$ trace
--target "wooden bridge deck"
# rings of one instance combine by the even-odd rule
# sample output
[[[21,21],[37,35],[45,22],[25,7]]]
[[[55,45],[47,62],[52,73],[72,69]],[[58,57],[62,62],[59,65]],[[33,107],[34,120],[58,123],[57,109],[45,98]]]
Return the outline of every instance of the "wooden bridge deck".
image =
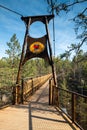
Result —
[[[30,101],[26,102],[26,105],[17,105],[8,107],[4,109],[0,110],[0,130],[79,130],[79,128],[78,128],[69,121],[67,117],[62,114],[60,110],[58,110],[52,106],[49,106],[48,103],[48,82],[47,82],[38,90],[36,92],[29,100]]]

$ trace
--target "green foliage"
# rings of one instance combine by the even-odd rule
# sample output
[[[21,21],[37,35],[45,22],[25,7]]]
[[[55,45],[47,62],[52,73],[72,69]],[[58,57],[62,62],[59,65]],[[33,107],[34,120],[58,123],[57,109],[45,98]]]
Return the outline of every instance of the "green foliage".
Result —
[[[10,63],[11,67],[16,66],[18,62],[18,60],[20,57],[21,50],[20,43],[19,43],[17,38],[15,33],[11,38],[9,43],[8,41],[7,43],[8,49],[6,50],[6,54],[7,54],[9,58],[8,61]]]
[[[82,93],[82,91],[86,91],[87,81],[87,63],[86,58],[87,60],[87,55],[80,50],[79,50],[75,57],[74,57],[72,61],[71,62],[67,56],[65,59],[62,59],[58,57],[54,58],[54,63],[56,70],[56,72],[58,80],[58,85],[63,88],[65,89],[69,89],[74,91]],[[8,84],[11,84],[16,82],[17,73],[20,59],[20,54],[19,56],[20,50],[20,45],[16,37],[16,34],[14,34],[10,40],[11,41],[7,43],[8,47],[8,51],[7,49],[6,52],[7,53],[9,57],[8,58],[4,58],[0,59],[0,75],[2,78],[0,80],[0,84],[1,86],[6,85],[7,81],[8,80]],[[32,59],[25,63],[25,64],[22,69],[22,76],[24,77],[28,77],[40,75],[46,74],[51,72],[51,68],[44,60],[39,58],[34,58],[36,59]],[[72,48],[76,48],[76,46],[72,44]],[[5,80],[6,78],[7,80]]]
[[[44,60],[39,58],[40,59],[34,58],[36,59],[32,59],[27,62],[26,63],[23,68],[23,77],[27,77],[36,76],[40,75],[38,76],[46,74],[51,72],[51,67],[50,66],[46,66],[46,65]]]

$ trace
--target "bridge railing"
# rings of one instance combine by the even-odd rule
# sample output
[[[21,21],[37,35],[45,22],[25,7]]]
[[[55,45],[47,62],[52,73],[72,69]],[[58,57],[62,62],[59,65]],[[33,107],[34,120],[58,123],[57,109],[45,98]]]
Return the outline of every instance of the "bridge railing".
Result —
[[[33,94],[38,88],[39,90],[39,86],[40,88],[46,81],[52,77],[52,74],[47,74],[49,75],[46,75],[38,77],[32,78],[28,78],[22,79],[22,83],[21,94],[21,101],[22,103],[28,99],[26,98],[30,98],[28,97]]]
[[[20,103],[23,103],[24,101],[25,100],[31,95],[38,89],[39,89],[39,87],[47,81],[52,75],[53,74],[49,74],[47,75],[41,76],[37,77],[39,76],[32,78],[27,78],[20,80],[22,81],[20,85],[20,94],[19,92],[20,96],[19,94],[20,99]],[[0,108],[2,108],[9,105],[10,104],[14,104],[15,96],[15,90],[14,92],[15,88],[16,85],[15,84],[10,86],[7,84],[7,86],[4,86],[0,87]]]
[[[65,90],[61,88],[58,88],[59,101],[57,102],[59,102],[59,106],[64,113],[69,116],[69,117],[72,121],[73,122],[77,124],[80,128],[86,130],[87,128],[87,96],[82,95],[71,91]]]
[[[53,104],[54,106],[54,104],[60,108],[72,121],[74,123],[82,130],[86,130],[87,128],[87,96],[82,95],[78,93],[71,91],[62,89],[62,88],[54,86],[52,83],[52,81],[48,82],[50,83],[49,85],[50,87],[48,88],[52,88],[50,90],[50,95],[52,96],[48,96],[52,99],[49,99],[49,104]]]

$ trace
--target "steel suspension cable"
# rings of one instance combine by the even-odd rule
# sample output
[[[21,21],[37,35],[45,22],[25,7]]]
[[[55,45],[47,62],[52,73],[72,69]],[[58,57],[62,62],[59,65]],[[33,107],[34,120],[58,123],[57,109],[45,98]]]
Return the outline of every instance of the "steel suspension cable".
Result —
[[[21,16],[22,18],[23,15],[13,10],[6,7],[2,5],[0,5],[0,8],[2,8],[11,12],[16,14],[17,15]]]

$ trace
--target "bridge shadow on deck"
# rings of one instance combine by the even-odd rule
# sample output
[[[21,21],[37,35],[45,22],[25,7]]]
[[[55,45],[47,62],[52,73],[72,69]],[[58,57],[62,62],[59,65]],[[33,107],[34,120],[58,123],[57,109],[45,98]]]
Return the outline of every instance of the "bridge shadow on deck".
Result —
[[[64,120],[60,120],[53,118],[47,116],[48,113],[52,115],[53,114],[54,115],[55,114],[59,116],[60,116],[60,113],[57,111],[50,108],[52,107],[50,107],[44,103],[31,102],[30,104],[29,102],[29,130],[33,130],[33,120],[38,120],[38,122],[37,126],[39,123],[40,130],[41,128],[42,127],[43,130],[45,124],[42,126],[42,123],[43,125],[42,121],[43,122],[45,123],[48,122],[49,120],[50,123],[53,122],[67,123],[68,122]],[[40,122],[41,123],[41,127],[40,124]]]
[[[25,109],[25,111],[28,111],[28,126],[29,130],[77,130],[72,123],[73,122],[69,122],[69,120],[65,117],[67,116],[64,116],[60,110],[55,108],[54,106],[51,106],[48,104],[49,98],[48,96],[49,94],[48,84],[47,83],[40,88],[40,89],[35,92],[35,94],[30,97],[29,100],[27,100],[25,104],[27,105],[17,105],[14,107]]]
[[[75,128],[71,121],[70,123],[66,116],[64,116],[64,115],[59,109],[54,106],[49,105],[49,90],[48,83],[45,83],[42,87],[35,92],[25,103],[26,104],[20,104],[12,106],[9,107],[1,111],[0,120],[0,130],[77,130],[77,128]]]
[[[49,92],[48,85],[46,82],[45,86],[41,87],[40,90],[37,91],[32,97],[34,96],[34,98],[31,98],[30,102],[29,100],[29,130],[76,130],[76,129],[67,119],[62,113],[62,112],[57,109],[53,106],[49,106],[48,104],[48,100],[49,96],[48,98]]]

